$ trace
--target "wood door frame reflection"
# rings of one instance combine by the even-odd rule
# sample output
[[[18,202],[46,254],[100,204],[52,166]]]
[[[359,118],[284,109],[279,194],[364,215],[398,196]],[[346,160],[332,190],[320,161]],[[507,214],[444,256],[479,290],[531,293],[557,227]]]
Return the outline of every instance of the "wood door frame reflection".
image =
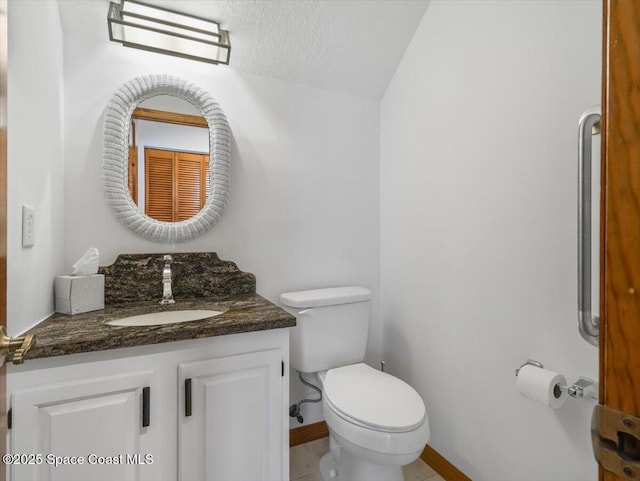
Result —
[[[207,120],[202,116],[198,116],[187,114],[143,108],[138,107],[133,112],[131,116],[132,120],[142,120],[160,122],[172,124],[204,128],[209,128]]]

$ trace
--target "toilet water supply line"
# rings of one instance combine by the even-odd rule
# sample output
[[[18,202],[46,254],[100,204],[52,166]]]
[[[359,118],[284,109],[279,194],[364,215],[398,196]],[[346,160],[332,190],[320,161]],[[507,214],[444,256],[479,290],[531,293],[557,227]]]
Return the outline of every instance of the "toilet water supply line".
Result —
[[[319,395],[319,399],[310,399],[306,398],[302,400],[296,404],[292,404],[289,409],[289,413],[290,417],[295,417],[299,423],[303,424],[304,420],[303,417],[300,413],[301,406],[305,403],[316,403],[322,401],[322,393],[321,389],[316,386],[305,380],[301,372],[297,371],[301,383],[315,390]]]

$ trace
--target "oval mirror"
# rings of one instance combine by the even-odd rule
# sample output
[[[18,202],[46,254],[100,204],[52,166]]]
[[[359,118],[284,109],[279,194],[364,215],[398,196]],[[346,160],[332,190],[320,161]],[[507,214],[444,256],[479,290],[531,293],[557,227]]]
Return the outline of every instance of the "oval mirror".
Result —
[[[107,199],[118,219],[139,235],[155,241],[172,243],[189,240],[203,234],[218,221],[227,203],[230,175],[230,130],[222,109],[208,93],[190,82],[166,75],[151,75],[131,80],[119,88],[109,102],[106,113],[103,167],[105,191]]]

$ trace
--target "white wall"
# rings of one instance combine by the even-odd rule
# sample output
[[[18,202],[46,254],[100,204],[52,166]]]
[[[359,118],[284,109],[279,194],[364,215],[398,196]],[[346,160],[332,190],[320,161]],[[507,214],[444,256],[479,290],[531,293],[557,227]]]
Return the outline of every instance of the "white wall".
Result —
[[[433,1],[425,15],[381,103],[381,277],[384,353],[390,370],[413,384],[426,402],[432,429],[430,444],[475,481],[595,481],[597,472],[590,446],[589,423],[593,402],[571,400],[558,412],[517,395],[513,370],[530,357],[563,374],[572,382],[580,375],[597,378],[597,350],[579,338],[576,317],[576,164],[577,122],[583,110],[600,102],[601,2],[593,1],[455,1]]]
[[[257,276],[257,292],[275,302],[281,292],[326,286],[356,284],[372,288],[377,306],[379,275],[379,102],[238,72],[230,69],[122,47],[114,43],[95,43],[65,35],[64,47],[65,99],[65,270],[89,247],[96,246],[101,254],[101,264],[111,264],[118,253],[213,251]],[[157,244],[136,236],[117,221],[104,200],[101,171],[103,113],[110,96],[123,83],[134,77],[150,73],[170,73],[192,81],[210,92],[226,112],[232,131],[232,181],[229,204],[219,223],[202,238],[178,245]],[[379,358],[379,316],[374,305],[374,325],[371,331],[369,359],[375,364]],[[315,405],[310,414],[305,410],[306,420],[312,422],[320,417],[320,409]],[[292,399],[299,397],[295,385]]]
[[[62,30],[56,2],[31,0],[27,1],[10,1],[8,7],[8,155],[7,310],[8,330],[11,335],[17,335],[48,316],[53,310],[53,277],[62,272],[63,216],[62,185],[63,181],[62,124],[63,111]],[[33,248],[22,248],[22,204],[35,206],[35,221],[34,244]]]

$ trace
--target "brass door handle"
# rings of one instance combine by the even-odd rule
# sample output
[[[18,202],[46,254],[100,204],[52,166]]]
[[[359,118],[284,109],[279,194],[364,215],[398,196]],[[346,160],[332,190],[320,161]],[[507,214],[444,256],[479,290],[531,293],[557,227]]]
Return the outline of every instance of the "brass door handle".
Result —
[[[22,364],[27,353],[35,344],[35,337],[33,333],[26,336],[13,338],[7,336],[6,330],[4,326],[0,326],[0,367],[7,359],[15,364]]]

